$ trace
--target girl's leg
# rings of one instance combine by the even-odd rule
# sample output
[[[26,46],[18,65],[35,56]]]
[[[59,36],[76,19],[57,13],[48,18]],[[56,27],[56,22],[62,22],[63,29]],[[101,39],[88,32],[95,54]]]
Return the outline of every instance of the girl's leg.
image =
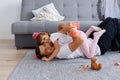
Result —
[[[86,38],[85,37],[84,41],[80,46],[81,50],[86,57],[89,58],[93,57],[95,52],[98,41],[101,36],[105,31],[106,30],[102,30],[98,32],[95,32],[94,34],[94,38],[91,44],[88,43],[88,39]]]
[[[100,31],[102,29],[100,28],[95,26],[91,26],[86,32],[86,36],[88,37],[93,31]]]

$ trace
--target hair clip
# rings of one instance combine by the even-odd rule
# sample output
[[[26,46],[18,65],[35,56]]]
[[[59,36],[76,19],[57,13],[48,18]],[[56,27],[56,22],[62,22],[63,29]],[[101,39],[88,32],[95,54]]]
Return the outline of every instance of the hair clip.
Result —
[[[38,33],[40,32],[34,32],[32,36],[35,40],[38,36],[40,34]]]

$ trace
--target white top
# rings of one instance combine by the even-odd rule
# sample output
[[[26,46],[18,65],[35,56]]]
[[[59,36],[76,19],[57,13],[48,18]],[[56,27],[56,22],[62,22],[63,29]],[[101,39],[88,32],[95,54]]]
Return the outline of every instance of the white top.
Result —
[[[61,59],[64,58],[68,58],[66,59],[72,58],[81,57],[85,57],[80,48],[79,46],[74,52],[71,52],[71,51],[68,46],[69,43],[72,42],[72,38],[68,35],[57,32],[56,33],[52,33],[50,37],[51,40],[54,44],[54,41],[58,39],[60,47],[60,51],[58,53],[56,57]],[[97,46],[94,56],[95,55],[100,55],[100,49],[98,45]],[[88,38],[89,42],[88,40],[89,44],[92,42],[92,39]]]
[[[71,42],[72,42],[72,38],[68,35],[57,32],[56,33],[52,33],[50,36],[51,41],[54,43],[55,40],[60,39],[58,40],[59,42],[60,47]]]

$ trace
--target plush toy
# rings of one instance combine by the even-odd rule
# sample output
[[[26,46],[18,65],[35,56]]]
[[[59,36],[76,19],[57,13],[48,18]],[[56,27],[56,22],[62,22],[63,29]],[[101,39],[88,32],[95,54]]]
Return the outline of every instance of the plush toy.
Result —
[[[96,70],[100,70],[102,68],[102,64],[99,64],[95,61],[98,60],[94,57],[92,57],[91,60],[91,69]]]

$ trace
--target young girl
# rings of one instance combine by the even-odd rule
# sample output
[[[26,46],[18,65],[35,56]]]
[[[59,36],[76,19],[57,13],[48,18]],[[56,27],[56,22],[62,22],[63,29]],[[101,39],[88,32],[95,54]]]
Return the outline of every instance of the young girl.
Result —
[[[41,35],[42,41],[38,40],[40,41],[37,41],[42,43],[42,45],[40,45],[38,50],[36,50],[40,52],[39,54],[43,55],[42,60],[46,61],[50,61],[51,60],[55,57],[60,58],[60,59],[65,58],[67,59],[79,57],[81,56],[89,58],[93,57],[95,55],[100,55],[100,50],[98,46],[97,47],[97,43],[100,37],[105,31],[106,30],[101,30],[100,28],[93,26],[90,27],[86,33],[87,34],[83,33],[85,32],[79,31],[74,35],[70,37],[67,33],[71,33],[71,29],[75,26],[73,22],[69,22],[71,23],[61,23],[58,27],[58,31],[56,33],[52,33],[49,40],[51,40],[53,44],[52,46],[50,41],[46,41],[45,43],[45,39],[47,39],[48,35],[46,35],[46,38],[45,37]],[[94,33],[94,37],[93,41],[87,38],[91,32],[93,32],[94,31],[99,31]]]

